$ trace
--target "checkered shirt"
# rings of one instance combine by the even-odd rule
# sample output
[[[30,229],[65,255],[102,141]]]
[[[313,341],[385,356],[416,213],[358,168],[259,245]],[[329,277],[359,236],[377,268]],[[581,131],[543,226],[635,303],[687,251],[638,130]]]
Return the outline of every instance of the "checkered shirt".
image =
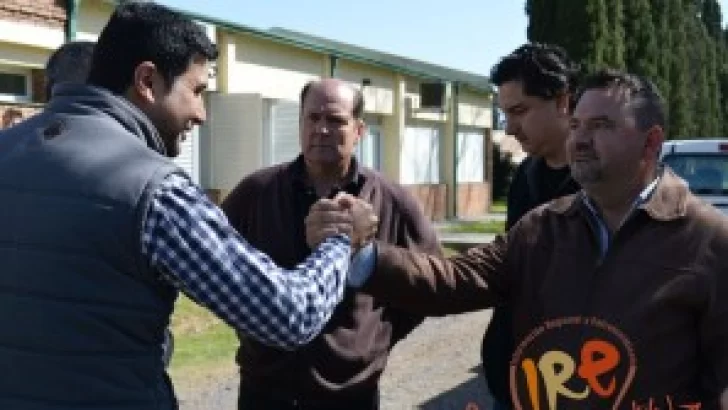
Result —
[[[262,343],[278,348],[290,350],[308,342],[320,332],[343,296],[350,256],[350,239],[343,235],[328,238],[303,262],[292,270],[281,269],[266,255],[254,248],[231,227],[222,211],[210,201],[204,192],[184,175],[170,174],[152,194],[151,204],[145,219],[142,237],[142,251],[154,268],[162,272],[162,277],[199,304],[206,307],[231,326]]]

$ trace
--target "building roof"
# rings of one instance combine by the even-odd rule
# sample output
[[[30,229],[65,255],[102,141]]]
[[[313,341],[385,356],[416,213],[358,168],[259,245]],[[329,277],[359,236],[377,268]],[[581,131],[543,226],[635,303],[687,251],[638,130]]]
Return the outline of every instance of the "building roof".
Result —
[[[457,82],[461,85],[479,92],[492,93],[491,83],[487,77],[420,61],[353,45],[281,28],[273,28],[266,30],[203,15],[193,12],[169,7],[195,20],[213,25],[219,28],[242,33],[294,47],[329,55],[347,60],[380,67],[399,73],[431,81]],[[121,0],[101,0],[108,3],[118,4]]]
[[[441,66],[413,59],[345,43],[283,28],[274,27],[267,31],[280,36],[335,50],[351,55],[359,56],[371,61],[377,61],[386,62],[410,72],[421,72],[434,79],[445,81],[456,81],[479,90],[490,91],[491,85],[487,77],[464,71]]]

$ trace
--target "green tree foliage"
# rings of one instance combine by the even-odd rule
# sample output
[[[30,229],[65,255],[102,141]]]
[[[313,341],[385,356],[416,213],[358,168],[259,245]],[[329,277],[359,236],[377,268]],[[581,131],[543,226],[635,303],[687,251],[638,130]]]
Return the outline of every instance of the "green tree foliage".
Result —
[[[530,41],[551,43],[560,45],[589,71],[604,67],[623,68],[651,79],[656,83],[666,101],[670,117],[668,132],[669,138],[728,137],[728,127],[728,31],[722,28],[722,13],[718,0],[527,0],[525,8],[529,19],[527,34]]]

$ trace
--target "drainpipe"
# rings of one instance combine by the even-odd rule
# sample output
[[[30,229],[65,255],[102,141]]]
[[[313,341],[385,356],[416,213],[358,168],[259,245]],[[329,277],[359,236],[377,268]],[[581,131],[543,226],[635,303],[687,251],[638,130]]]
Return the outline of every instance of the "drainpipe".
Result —
[[[497,99],[498,95],[497,92],[493,92],[491,98],[491,109],[492,123],[491,130],[500,130],[500,125],[499,123],[500,119],[498,113],[499,108],[497,103]]]
[[[78,15],[79,4],[81,0],[67,0],[66,17],[66,24],[65,41],[67,42],[75,40],[76,36],[77,29]]]
[[[329,75],[331,78],[335,78],[337,73],[338,65],[338,57],[334,55],[329,55],[330,61],[330,70]]]
[[[451,109],[453,132],[453,143],[454,147],[453,152],[453,163],[454,169],[452,174],[453,186],[453,216],[456,220],[459,217],[458,212],[458,177],[457,173],[458,165],[458,142],[459,120],[459,96],[460,86],[459,82],[452,82],[452,94],[451,98],[452,110]]]

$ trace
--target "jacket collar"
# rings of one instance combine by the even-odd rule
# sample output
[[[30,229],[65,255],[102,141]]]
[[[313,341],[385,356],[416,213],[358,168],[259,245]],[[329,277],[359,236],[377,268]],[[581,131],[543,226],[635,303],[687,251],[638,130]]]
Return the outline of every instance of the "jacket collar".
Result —
[[[656,220],[665,221],[673,220],[681,218],[686,215],[687,203],[689,192],[686,182],[679,177],[668,167],[664,166],[660,179],[654,191],[648,200],[639,205],[638,209],[644,210],[646,214]],[[555,212],[569,216],[573,215],[583,209],[586,194],[583,190],[576,194],[569,196],[556,199],[552,204],[550,208]]]
[[[147,146],[162,155],[166,155],[166,150],[164,144],[155,127],[145,114],[124,97],[116,95],[106,89],[94,86],[66,83],[60,83],[53,88],[53,95],[46,109],[55,112],[81,115],[86,114],[102,113],[110,117],[132,134],[143,141]]]

